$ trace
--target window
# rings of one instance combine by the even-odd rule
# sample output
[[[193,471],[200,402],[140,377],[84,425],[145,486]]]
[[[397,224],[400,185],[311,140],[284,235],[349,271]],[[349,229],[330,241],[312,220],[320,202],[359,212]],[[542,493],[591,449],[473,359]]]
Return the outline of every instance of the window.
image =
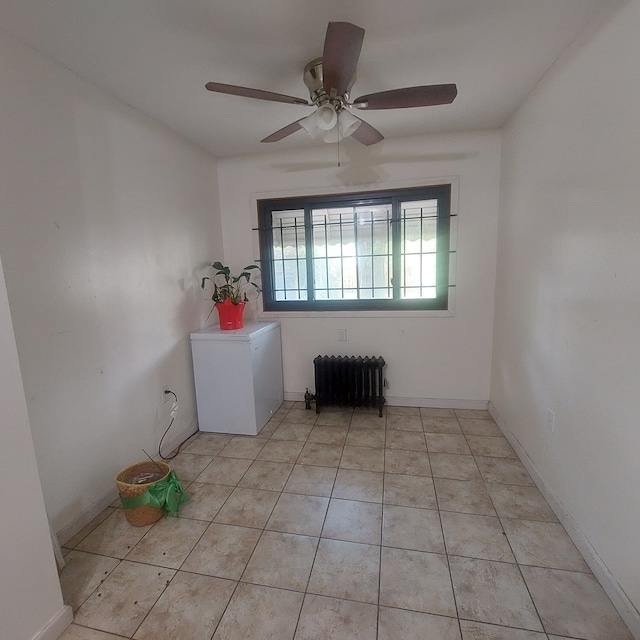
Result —
[[[450,184],[423,188],[327,196],[262,200],[258,201],[260,242],[265,311],[437,310],[448,309],[450,248]]]

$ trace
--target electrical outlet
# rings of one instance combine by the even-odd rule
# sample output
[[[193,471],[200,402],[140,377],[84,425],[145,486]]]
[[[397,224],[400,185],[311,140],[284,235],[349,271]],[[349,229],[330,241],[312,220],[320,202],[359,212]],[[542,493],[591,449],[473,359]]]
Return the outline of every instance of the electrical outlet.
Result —
[[[345,329],[339,329],[338,334],[338,341],[347,341],[347,330]]]
[[[549,408],[548,407],[545,425],[546,428],[549,433],[553,433],[554,431],[555,415],[553,411]]]

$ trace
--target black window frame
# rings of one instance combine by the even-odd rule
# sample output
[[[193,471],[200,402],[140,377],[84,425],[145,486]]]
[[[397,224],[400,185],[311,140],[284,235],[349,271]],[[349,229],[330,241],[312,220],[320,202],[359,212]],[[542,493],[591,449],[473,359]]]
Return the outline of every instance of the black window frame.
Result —
[[[451,235],[451,184],[439,184],[431,186],[326,195],[318,195],[258,200],[258,225],[262,282],[263,310],[269,312],[373,311],[448,310],[449,306]],[[319,208],[372,205],[376,204],[391,204],[392,267],[393,298],[341,299],[313,299],[313,282],[311,265],[313,260],[311,210]],[[400,203],[417,200],[437,200],[436,285],[436,298],[399,298],[400,284],[401,234],[397,231],[400,227]],[[306,255],[304,259],[307,266],[307,286],[309,300],[275,300],[273,294],[274,268],[272,213],[282,210],[303,210],[305,221]]]

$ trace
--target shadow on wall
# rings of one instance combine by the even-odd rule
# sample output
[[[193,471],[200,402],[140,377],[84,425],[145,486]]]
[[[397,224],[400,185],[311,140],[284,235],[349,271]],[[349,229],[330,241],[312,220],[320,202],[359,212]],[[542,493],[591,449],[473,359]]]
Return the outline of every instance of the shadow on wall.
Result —
[[[273,169],[286,173],[297,173],[336,169],[336,174],[341,184],[348,185],[374,184],[388,182],[391,174],[381,169],[384,165],[393,164],[419,163],[430,162],[458,162],[473,159],[478,156],[478,152],[464,153],[399,154],[383,154],[383,148],[370,148],[359,146],[347,146],[346,158],[340,158],[340,167],[338,163],[338,154],[336,149],[335,161],[276,163],[270,165]]]
[[[173,343],[167,348],[167,340],[159,335],[147,338],[157,346],[157,358],[147,371],[123,379],[104,376],[103,387],[94,389],[95,394],[100,392],[103,409],[99,430],[94,420],[87,418],[86,441],[95,441],[91,449],[86,449],[86,455],[77,456],[71,468],[67,467],[67,474],[77,485],[88,485],[87,478],[92,479],[85,493],[64,504],[58,513],[53,514],[52,524],[62,544],[118,497],[114,478],[119,470],[146,457],[143,449],[153,456],[157,456],[159,443],[170,422],[173,396],[164,397],[160,391],[167,386],[179,396],[179,409],[174,422],[164,441],[163,452],[166,456],[173,444],[178,444],[197,429],[191,354],[186,337],[187,347],[182,341]],[[129,408],[138,405],[138,409],[133,413]],[[104,370],[109,371],[109,366],[105,365]]]

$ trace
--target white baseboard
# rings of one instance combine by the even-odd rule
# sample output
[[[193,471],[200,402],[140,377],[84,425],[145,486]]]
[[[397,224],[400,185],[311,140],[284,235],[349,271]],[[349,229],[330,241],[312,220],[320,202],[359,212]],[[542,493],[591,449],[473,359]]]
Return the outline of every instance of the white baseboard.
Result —
[[[88,524],[101,513],[118,498],[118,492],[114,480],[113,484],[98,498],[92,503],[81,511],[73,516],[70,521],[60,528],[56,534],[58,540],[62,546],[79,531]],[[163,453],[172,451],[180,445],[184,440],[197,432],[198,428],[195,422],[170,439],[163,443]],[[160,459],[156,452],[152,457],[155,459]],[[114,474],[114,479],[116,474],[118,470]]]
[[[63,547],[76,533],[77,533],[101,513],[117,498],[118,494],[115,484],[111,487],[92,503],[76,514],[64,525],[56,532],[57,539]]]
[[[33,638],[33,640],[57,640],[65,630],[73,621],[73,613],[71,607],[66,605],[59,609],[49,621]]]
[[[420,407],[429,408],[470,409],[476,409],[487,410],[489,401],[483,400],[450,399],[434,398],[423,398],[390,396],[385,396],[385,404],[392,406]],[[284,401],[304,401],[305,392],[284,392]]]
[[[572,515],[544,481],[536,467],[516,437],[502,418],[493,404],[489,401],[489,411],[497,424],[514,449],[516,453],[572,540],[582,555],[625,623],[636,640],[640,640],[640,613],[633,604],[595,549],[591,544]]]
[[[284,392],[283,396],[285,401],[290,401],[297,402],[304,401],[305,392]]]
[[[392,396],[386,396],[386,404],[390,406],[404,406],[411,407],[434,408],[461,409],[475,409],[486,410],[488,406],[488,402],[484,400],[449,399],[437,398],[419,398]]]

